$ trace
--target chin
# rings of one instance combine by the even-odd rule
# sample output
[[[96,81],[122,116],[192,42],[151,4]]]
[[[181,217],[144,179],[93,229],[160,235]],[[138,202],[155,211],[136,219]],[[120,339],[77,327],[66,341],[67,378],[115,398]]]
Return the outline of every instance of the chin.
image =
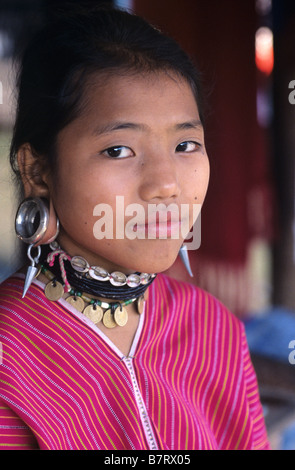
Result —
[[[100,243],[99,251],[91,251],[101,257],[100,264],[110,271],[116,270],[127,273],[137,272],[148,273],[158,273],[163,272],[170,268],[174,263],[177,257],[183,241],[181,240],[172,240],[160,242],[157,240],[148,240],[148,241],[133,243],[110,245],[103,246]],[[99,265],[99,261],[95,264]]]
[[[138,264],[138,262],[131,266],[127,267],[133,271],[151,273],[160,273],[165,271],[169,269],[174,263],[178,255],[178,251],[175,253],[174,251],[173,255],[170,254],[166,256],[162,254],[161,256],[154,255],[150,255],[149,259],[142,259]]]

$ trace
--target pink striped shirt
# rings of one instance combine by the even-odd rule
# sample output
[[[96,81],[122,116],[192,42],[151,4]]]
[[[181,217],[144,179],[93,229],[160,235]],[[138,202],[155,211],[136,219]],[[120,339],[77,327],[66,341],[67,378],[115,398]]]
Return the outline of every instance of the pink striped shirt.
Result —
[[[51,302],[45,297],[42,284],[36,280],[22,300],[23,276],[17,275],[6,280],[0,287],[0,338],[2,349],[0,372],[0,449],[81,449],[116,450],[133,449],[140,450],[155,449],[160,450],[265,449],[269,448],[255,376],[250,359],[242,323],[212,296],[194,286],[159,275],[149,289],[149,296],[145,311],[140,317],[139,325],[129,356],[125,357],[99,329],[65,301]]]

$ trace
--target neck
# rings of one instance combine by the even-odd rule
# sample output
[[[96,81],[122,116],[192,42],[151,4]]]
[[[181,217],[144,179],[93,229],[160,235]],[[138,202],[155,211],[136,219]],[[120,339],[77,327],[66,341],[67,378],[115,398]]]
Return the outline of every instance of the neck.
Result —
[[[72,289],[81,292],[85,291],[93,296],[118,300],[127,300],[133,297],[138,297],[142,295],[148,286],[155,278],[155,274],[141,273],[134,273],[127,275],[121,272],[116,272],[108,273],[105,269],[98,266],[90,266],[87,260],[79,256],[71,257],[67,254],[55,243],[49,246],[44,246],[41,261],[45,269],[50,269],[59,281],[62,279],[65,288],[68,292]]]
[[[134,272],[131,268],[127,268],[120,265],[102,256],[95,253],[90,250],[85,250],[85,248],[71,239],[70,241],[61,228],[61,230],[58,239],[55,243],[59,245],[66,253],[72,257],[79,256],[87,260],[90,266],[98,266],[103,267],[106,271],[111,272],[117,271],[122,272],[126,274],[130,274]]]

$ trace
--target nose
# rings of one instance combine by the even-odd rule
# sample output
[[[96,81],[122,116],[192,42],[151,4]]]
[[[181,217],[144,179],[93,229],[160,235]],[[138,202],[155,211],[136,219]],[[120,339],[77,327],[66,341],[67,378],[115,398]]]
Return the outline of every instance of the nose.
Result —
[[[141,164],[141,182],[139,188],[140,197],[145,201],[160,200],[168,200],[177,198],[181,192],[180,188],[178,174],[175,161],[168,155],[161,153],[145,159]]]

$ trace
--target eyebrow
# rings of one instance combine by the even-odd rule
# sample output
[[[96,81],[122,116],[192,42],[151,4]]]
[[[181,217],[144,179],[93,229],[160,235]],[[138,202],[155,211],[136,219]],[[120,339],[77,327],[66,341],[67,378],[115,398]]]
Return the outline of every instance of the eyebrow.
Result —
[[[203,128],[202,122],[199,120],[191,120],[193,121],[189,121],[181,123],[175,125],[176,130],[196,129]]]
[[[103,126],[99,126],[94,128],[92,133],[94,136],[98,136],[120,130],[129,129],[140,131],[144,131],[149,128],[145,124],[128,122],[119,121],[115,121],[107,124]],[[173,127],[176,131],[181,130],[194,129],[203,128],[202,122],[198,119],[195,120],[187,121],[180,123],[175,124]]]

